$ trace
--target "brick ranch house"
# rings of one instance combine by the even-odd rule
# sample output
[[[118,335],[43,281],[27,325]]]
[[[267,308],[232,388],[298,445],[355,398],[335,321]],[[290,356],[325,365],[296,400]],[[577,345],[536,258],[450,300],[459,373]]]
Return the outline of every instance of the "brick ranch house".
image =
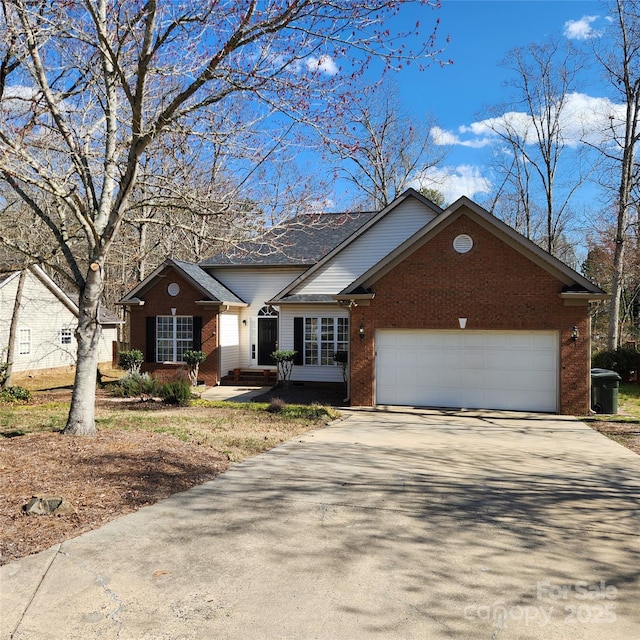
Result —
[[[264,244],[250,243],[197,264],[168,259],[120,302],[129,309],[131,347],[146,353],[144,370],[156,373],[181,367],[181,353],[188,348],[202,349],[209,355],[201,368],[201,379],[212,386],[233,370],[275,370],[270,354],[277,348],[297,350],[292,380],[300,384],[342,382],[341,368],[332,360],[335,351],[348,350],[349,401],[353,406],[396,405],[502,409],[583,415],[588,413],[590,388],[590,303],[607,298],[602,290],[464,196],[443,210],[410,188],[380,212],[299,216],[272,229]]]

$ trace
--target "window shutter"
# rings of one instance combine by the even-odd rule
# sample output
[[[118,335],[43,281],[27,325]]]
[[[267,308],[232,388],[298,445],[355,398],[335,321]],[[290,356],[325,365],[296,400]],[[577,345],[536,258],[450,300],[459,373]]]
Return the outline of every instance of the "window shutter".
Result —
[[[156,361],[156,316],[148,316],[146,319],[146,361],[152,363]]]
[[[202,351],[202,334],[203,318],[194,316],[193,319],[193,351]]]
[[[294,365],[304,365],[304,317],[294,317],[294,350],[297,352],[294,358]]]

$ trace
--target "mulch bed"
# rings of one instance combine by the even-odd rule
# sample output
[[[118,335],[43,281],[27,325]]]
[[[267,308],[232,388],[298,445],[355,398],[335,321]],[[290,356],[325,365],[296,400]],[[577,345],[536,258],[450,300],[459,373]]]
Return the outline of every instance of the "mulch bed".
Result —
[[[288,404],[297,404],[306,405],[319,404],[324,406],[337,407],[349,406],[344,400],[345,396],[345,389],[343,384],[307,385],[302,385],[291,382],[289,388],[279,386],[253,399],[257,402],[269,402],[273,399],[278,398]]]

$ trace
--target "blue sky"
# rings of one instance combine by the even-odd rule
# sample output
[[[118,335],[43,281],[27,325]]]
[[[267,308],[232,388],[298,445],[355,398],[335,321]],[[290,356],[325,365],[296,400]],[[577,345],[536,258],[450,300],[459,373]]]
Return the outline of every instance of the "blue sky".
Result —
[[[443,0],[441,9],[435,11],[422,7],[403,8],[402,19],[412,23],[417,19],[429,30],[436,16],[440,18],[440,39],[450,36],[443,57],[452,59],[454,63],[443,67],[435,64],[421,72],[414,65],[404,69],[395,76],[404,106],[418,118],[427,113],[432,114],[453,145],[438,177],[441,189],[449,202],[463,194],[481,201],[482,191],[492,180],[486,163],[489,144],[482,137],[480,123],[485,106],[498,104],[508,96],[504,84],[509,74],[498,65],[507,52],[515,47],[543,40],[553,34],[584,42],[605,25],[606,8],[601,2],[584,0]],[[596,70],[589,75],[576,109],[593,109],[587,98],[605,95]]]

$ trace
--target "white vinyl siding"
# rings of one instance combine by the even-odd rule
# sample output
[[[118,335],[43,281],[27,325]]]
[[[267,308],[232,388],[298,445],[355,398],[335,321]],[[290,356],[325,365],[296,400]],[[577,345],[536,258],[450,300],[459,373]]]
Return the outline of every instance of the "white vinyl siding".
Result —
[[[336,305],[281,305],[279,329],[281,349],[294,349],[294,317],[313,318],[330,318],[335,320],[340,330],[338,337],[344,336],[344,329],[348,324],[348,310],[341,308]],[[348,335],[345,343],[334,338],[331,348],[331,359],[329,364],[305,365],[294,366],[291,378],[294,381],[323,382],[334,382],[339,383],[343,382],[341,369],[333,360],[333,353],[338,350],[346,350],[348,343]],[[327,340],[325,351],[329,355],[329,345]]]
[[[558,407],[559,361],[558,332],[494,331],[474,331],[380,330],[376,334],[376,404],[556,412]]]
[[[229,312],[220,314],[219,318],[220,336],[219,342],[220,350],[220,375],[224,376],[235,368],[239,367],[241,362],[240,353],[240,338],[239,317],[237,313]],[[242,366],[247,366],[243,363]]]
[[[355,240],[331,260],[302,282],[294,291],[298,294],[314,294],[337,293],[341,291],[424,226],[435,217],[435,213],[417,200],[410,198],[399,205],[361,236]]]
[[[73,332],[77,324],[77,319],[71,308],[54,293],[53,286],[46,286],[39,278],[29,271],[25,280],[22,296],[19,319],[19,327],[30,329],[31,335],[30,353],[19,354],[19,336],[16,336],[15,354],[13,362],[13,369],[15,373],[75,366],[77,344]],[[10,326],[19,278],[17,274],[0,283],[0,350],[7,346]],[[113,326],[103,327],[99,348],[99,362],[112,362],[112,343],[117,340],[117,329]],[[71,328],[71,344],[61,344],[61,328]]]
[[[266,267],[244,268],[232,267],[230,268],[208,269],[207,271],[244,301],[249,304],[249,308],[242,308],[241,315],[256,316],[265,303],[279,293],[301,274],[305,270],[298,268],[274,268]]]
[[[261,308],[265,306],[265,302],[271,299],[281,291],[305,270],[298,267],[292,268],[288,267],[278,268],[263,267],[249,268],[230,267],[230,268],[207,269],[213,276],[247,303],[248,307],[239,308],[238,323],[236,329],[231,328],[232,333],[230,337],[226,337],[227,327],[221,327],[220,342],[233,339],[236,334],[239,341],[237,351],[230,349],[223,350],[221,365],[221,374],[226,375],[227,371],[237,368],[257,367],[257,317]],[[252,354],[252,344],[251,335],[254,331],[254,349]]]

